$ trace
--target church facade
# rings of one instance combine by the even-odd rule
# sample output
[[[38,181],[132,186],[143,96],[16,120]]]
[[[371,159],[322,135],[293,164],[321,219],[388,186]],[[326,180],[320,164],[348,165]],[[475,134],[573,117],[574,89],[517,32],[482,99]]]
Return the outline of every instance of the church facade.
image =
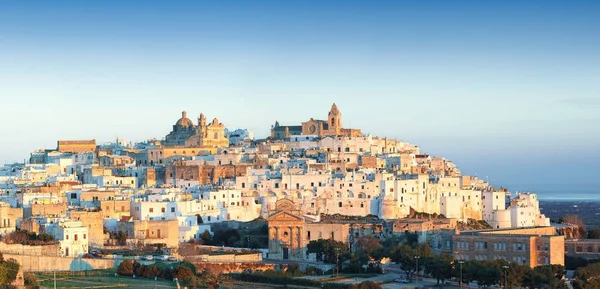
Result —
[[[198,119],[198,125],[196,125],[187,117],[187,113],[183,110],[182,116],[173,126],[173,130],[166,136],[163,145],[170,147],[193,147],[197,148],[208,147],[228,147],[229,141],[225,132],[225,126],[215,118],[208,124],[205,115],[201,113]]]
[[[315,241],[321,239],[330,239],[341,242],[348,243],[350,238],[350,225],[341,223],[323,223],[319,222],[320,217],[315,215],[303,215],[299,206],[289,199],[284,198],[277,201],[275,205],[275,210],[270,211],[267,219],[268,225],[268,234],[269,238],[268,243],[269,253],[268,258],[272,259],[289,260],[305,260],[316,261],[316,254],[308,254],[307,250],[307,246],[311,241]]]
[[[342,127],[342,115],[336,104],[334,103],[329,111],[327,120],[319,120],[312,118],[298,126],[281,126],[278,121],[271,128],[271,139],[281,139],[288,138],[295,135],[310,135],[322,137],[327,136],[334,136],[357,137],[362,136],[362,132],[358,129],[348,129]]]

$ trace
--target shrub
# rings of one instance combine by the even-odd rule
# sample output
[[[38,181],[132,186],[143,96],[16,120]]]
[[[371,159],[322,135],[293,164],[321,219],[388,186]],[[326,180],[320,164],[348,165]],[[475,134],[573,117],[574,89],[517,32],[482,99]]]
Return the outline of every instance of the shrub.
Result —
[[[312,266],[308,266],[305,271],[305,274],[308,275],[323,275],[323,270],[320,269],[316,267]]]
[[[159,266],[153,265],[146,266],[142,266],[140,277],[150,278],[152,279],[159,276],[160,271],[158,267]]]
[[[38,235],[38,234],[34,232],[30,232],[23,230],[19,230],[10,233],[4,236],[3,241],[8,244],[36,245],[43,245],[52,244],[56,243],[52,235],[46,234],[42,234]]]
[[[289,275],[294,276],[300,276],[302,275],[299,264],[295,263],[290,263],[292,264],[288,264],[288,265],[285,272]]]
[[[11,258],[5,261],[0,261],[0,284],[9,284],[13,282],[15,280],[20,267],[20,266],[17,262],[17,261]]]
[[[350,287],[352,289],[381,289],[382,287],[377,283],[370,281],[366,281],[358,284],[355,284]]]
[[[191,270],[191,271],[194,275],[198,273],[197,272],[196,266],[189,262],[184,262],[186,261],[182,262],[181,262],[179,266],[184,266]]]
[[[124,276],[130,276],[134,275],[135,271],[136,263],[139,264],[137,261],[129,259],[124,259],[119,265],[117,271],[118,274]]]
[[[194,272],[186,266],[179,266],[175,269],[174,273],[174,277],[178,279],[179,280],[184,280],[189,277],[191,276],[195,276]]]
[[[26,286],[33,286],[31,287],[39,286],[39,283],[35,274],[29,272],[25,272],[27,273],[24,273],[24,282]]]

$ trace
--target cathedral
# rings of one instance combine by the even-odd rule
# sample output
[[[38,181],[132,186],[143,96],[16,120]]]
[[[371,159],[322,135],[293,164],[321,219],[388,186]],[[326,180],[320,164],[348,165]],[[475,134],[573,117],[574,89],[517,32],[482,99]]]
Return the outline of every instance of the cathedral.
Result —
[[[348,129],[342,127],[342,115],[335,103],[334,102],[329,112],[327,120],[317,120],[312,118],[298,126],[281,126],[278,121],[271,128],[271,139],[281,139],[297,135],[307,135],[323,137],[326,136],[336,136],[357,137],[362,136],[362,132],[358,129]]]
[[[165,138],[164,145],[168,147],[226,147],[230,144],[225,133],[225,126],[215,118],[209,123],[207,123],[205,115],[201,113],[198,119],[198,125],[194,125],[192,121],[187,117],[187,113],[183,110],[182,117],[173,125],[173,129]]]

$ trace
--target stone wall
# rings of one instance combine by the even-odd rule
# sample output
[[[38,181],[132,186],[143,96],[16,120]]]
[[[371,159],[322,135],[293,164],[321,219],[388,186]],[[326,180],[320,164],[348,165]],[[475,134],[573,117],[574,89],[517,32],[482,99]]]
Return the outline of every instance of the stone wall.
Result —
[[[57,143],[57,150],[60,152],[83,153],[81,152],[94,152],[96,149],[96,144],[95,140],[86,140],[64,141],[60,141],[60,139]]]
[[[33,216],[66,216],[67,208],[67,203],[58,203],[56,204],[31,204],[31,208],[24,208],[23,217],[26,218]]]
[[[16,244],[8,244],[0,241],[0,251],[4,254],[19,254],[38,255],[53,256],[57,255],[60,250],[58,244],[50,245],[45,245],[35,246]]]
[[[212,180],[213,183],[217,183],[220,178],[224,178],[225,179],[230,178],[234,178],[238,176],[246,176],[247,169],[248,167],[252,167],[253,166],[249,164],[247,165],[223,165],[214,167],[212,174],[213,177]]]
[[[240,273],[246,270],[259,271],[274,270],[276,266],[275,264],[251,263],[216,263],[196,262],[192,262],[195,266],[198,272],[206,270],[216,273],[224,274],[235,273]]]
[[[243,254],[239,255],[233,254],[203,254],[194,256],[186,257],[185,260],[194,263],[199,262],[222,263],[257,263],[262,262],[262,253],[253,253],[249,254]]]
[[[4,258],[7,259],[11,258],[16,260],[23,268],[24,271],[31,271],[35,272],[48,271],[79,271],[97,269],[106,269],[119,267],[118,266],[123,259],[86,259],[67,257],[45,256],[27,255],[3,253]]]
[[[360,164],[362,168],[377,168],[377,157],[375,156],[364,156],[364,155],[360,157]]]

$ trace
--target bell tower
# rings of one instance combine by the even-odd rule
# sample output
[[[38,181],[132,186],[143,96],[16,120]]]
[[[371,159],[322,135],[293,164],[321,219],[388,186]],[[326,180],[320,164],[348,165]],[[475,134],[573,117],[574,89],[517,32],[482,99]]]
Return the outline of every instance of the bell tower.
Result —
[[[201,113],[198,119],[198,134],[205,138],[206,130],[206,118],[204,114],[202,113]]]
[[[342,116],[335,103],[334,102],[329,113],[328,118],[329,132],[336,135],[340,135],[341,134],[342,126]]]

